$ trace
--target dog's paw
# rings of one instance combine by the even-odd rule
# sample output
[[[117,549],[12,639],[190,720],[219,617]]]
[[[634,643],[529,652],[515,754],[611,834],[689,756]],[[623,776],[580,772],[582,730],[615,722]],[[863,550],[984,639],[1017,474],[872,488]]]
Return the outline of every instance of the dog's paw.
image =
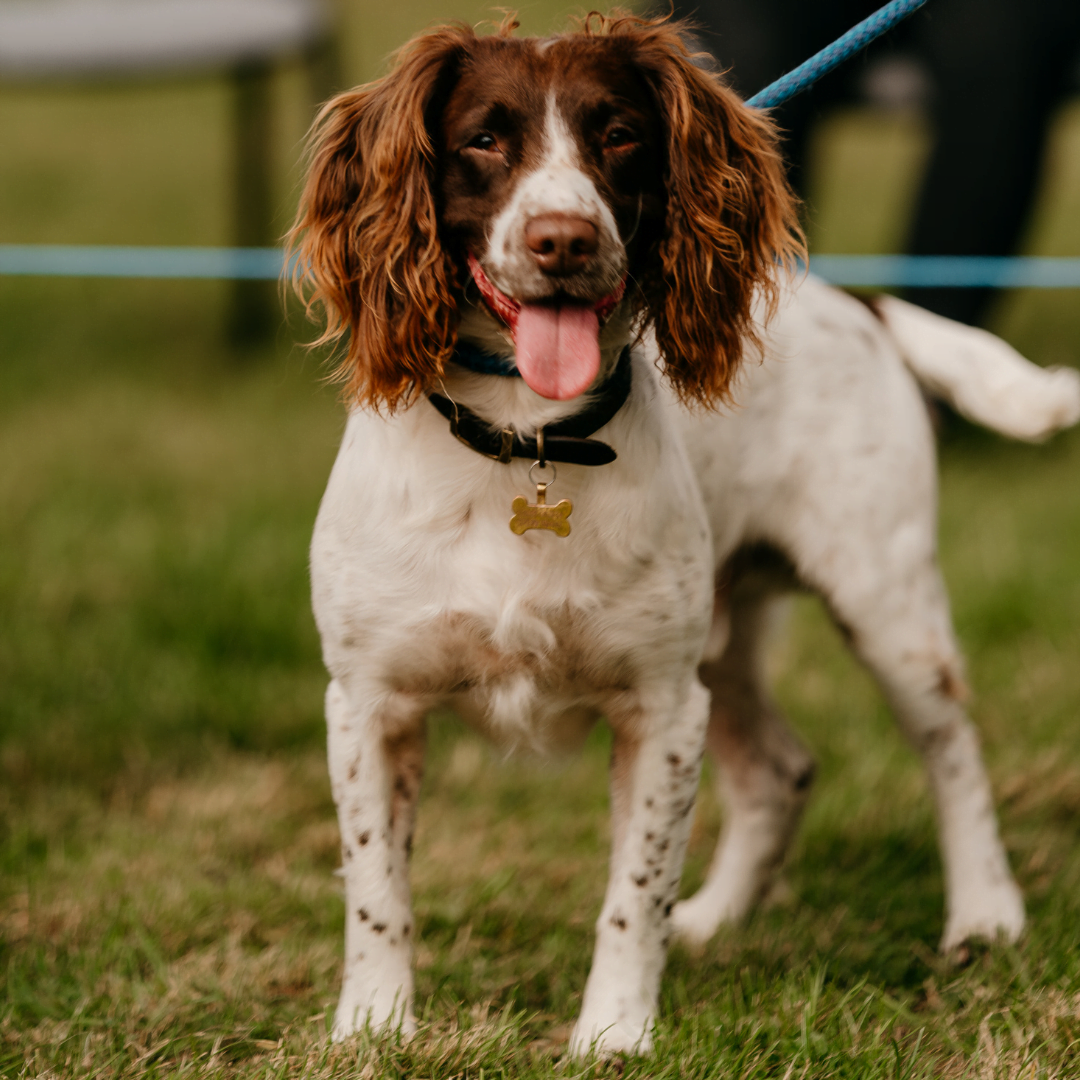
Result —
[[[331,1033],[331,1041],[342,1042],[361,1032],[380,1038],[392,1037],[406,1042],[416,1033],[416,1021],[411,1012],[404,1012],[399,1008],[388,1013],[384,1011],[382,1017],[378,1016],[374,1007],[367,1011],[342,1000],[338,1005]]]
[[[692,952],[700,952],[721,927],[740,923],[749,913],[755,893],[747,888],[736,890],[718,890],[704,887],[691,897],[677,903],[672,910],[671,923],[676,939]]]
[[[1024,929],[1025,913],[1022,895],[1016,883],[1009,879],[979,893],[972,892],[955,905],[955,910],[949,915],[939,948],[941,952],[947,953],[971,939],[981,938],[993,941],[999,936],[1011,943],[1018,940]]]
[[[693,953],[700,953],[718,928],[722,919],[716,917],[716,912],[712,905],[698,893],[694,897],[678,902],[672,910],[671,923],[675,938]]]
[[[601,1022],[590,1022],[583,1016],[576,1025],[569,1041],[568,1054],[573,1058],[581,1059],[593,1055],[603,1058],[609,1058],[619,1054],[650,1055],[653,1049],[652,1018],[643,1024],[637,1024],[621,1021],[605,1025]]]

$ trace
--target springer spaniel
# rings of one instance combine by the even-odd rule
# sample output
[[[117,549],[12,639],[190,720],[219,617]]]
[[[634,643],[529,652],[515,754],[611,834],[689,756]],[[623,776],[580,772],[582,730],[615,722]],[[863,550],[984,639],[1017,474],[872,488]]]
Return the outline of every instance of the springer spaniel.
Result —
[[[771,123],[691,61],[672,22],[592,15],[578,32],[540,40],[514,38],[512,20],[486,38],[463,26],[435,28],[406,45],[388,76],[331,100],[314,129],[311,168],[294,232],[300,288],[329,320],[323,340],[347,339],[341,372],[352,411],[316,524],[311,556],[314,607],[331,680],[326,701],[330,774],[340,822],[346,897],[345,975],[333,1030],[414,1028],[408,859],[423,765],[426,714],[444,704],[503,745],[563,749],[577,745],[600,716],[612,727],[610,876],[571,1052],[649,1050],[667,944],[675,932],[696,943],[752,906],[781,860],[810,787],[814,763],[767,695],[759,660],[772,599],[798,584],[821,593],[856,653],[880,681],[905,732],[924,758],[937,800],[947,887],[945,948],[972,934],[1018,936],[1025,914],[1001,844],[975,731],[964,713],[962,666],[935,557],[935,472],[931,430],[913,372],[974,416],[1020,436],[1039,437],[1080,415],[1076,378],[1033,368],[997,340],[886,298],[876,311],[791,270],[801,242]],[[705,745],[715,757],[726,806],[725,831],[706,885],[692,900],[675,903]]]

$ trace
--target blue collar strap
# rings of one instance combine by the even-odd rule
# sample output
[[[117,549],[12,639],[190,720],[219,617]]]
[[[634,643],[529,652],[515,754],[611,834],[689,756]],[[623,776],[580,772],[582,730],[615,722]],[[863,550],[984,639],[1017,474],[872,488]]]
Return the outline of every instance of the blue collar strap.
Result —
[[[460,366],[478,374],[521,378],[520,373],[512,360],[488,353],[476,345],[459,339],[451,360]]]

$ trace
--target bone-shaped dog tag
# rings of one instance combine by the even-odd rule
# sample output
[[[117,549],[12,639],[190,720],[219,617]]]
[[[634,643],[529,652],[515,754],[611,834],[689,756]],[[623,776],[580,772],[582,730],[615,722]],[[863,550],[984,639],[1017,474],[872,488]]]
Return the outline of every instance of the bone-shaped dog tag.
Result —
[[[509,523],[510,529],[519,536],[531,529],[544,529],[552,531],[562,538],[568,536],[572,528],[568,519],[573,509],[571,501],[564,499],[552,506],[546,505],[546,491],[549,483],[539,482],[537,486],[537,500],[535,505],[530,505],[524,496],[517,496],[512,503],[513,516]]]

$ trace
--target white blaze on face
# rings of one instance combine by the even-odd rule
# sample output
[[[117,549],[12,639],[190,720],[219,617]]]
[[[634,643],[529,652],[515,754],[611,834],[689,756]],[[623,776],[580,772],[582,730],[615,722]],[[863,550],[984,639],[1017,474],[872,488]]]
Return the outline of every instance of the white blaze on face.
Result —
[[[554,94],[549,95],[545,120],[543,156],[539,167],[522,178],[506,207],[495,218],[482,265],[499,289],[522,303],[515,333],[517,364],[526,384],[544,397],[563,401],[577,396],[590,387],[600,372],[599,322],[592,305],[601,295],[614,289],[625,271],[625,252],[612,211],[582,167],[578,147],[557,107]],[[575,275],[576,283],[596,281],[592,296],[576,303],[536,303],[554,295],[565,282],[555,281],[541,270],[525,242],[526,225],[538,216],[560,212],[589,220],[597,227],[599,244],[587,270]]]

